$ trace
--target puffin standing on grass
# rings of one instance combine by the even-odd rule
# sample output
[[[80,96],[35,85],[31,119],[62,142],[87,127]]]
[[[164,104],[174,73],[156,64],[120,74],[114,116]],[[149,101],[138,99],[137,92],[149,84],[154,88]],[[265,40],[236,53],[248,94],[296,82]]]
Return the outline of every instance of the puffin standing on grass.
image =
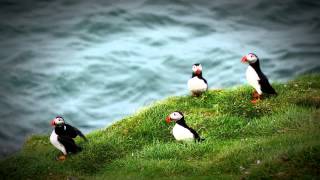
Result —
[[[51,125],[55,127],[54,128],[51,134],[50,139],[51,144],[54,146],[64,154],[56,158],[61,161],[65,160],[67,155],[71,153],[76,153],[81,151],[81,147],[80,147],[76,145],[74,140],[72,139],[78,136],[82,137],[86,142],[87,140],[86,138],[81,131],[74,127],[70,125],[65,123],[64,119],[60,116],[57,116],[56,118],[51,121]]]
[[[201,139],[198,133],[193,129],[188,126],[185,121],[183,113],[178,111],[174,111],[176,112],[172,112],[166,119],[166,123],[168,124],[172,121],[174,121],[176,123],[174,127],[173,128],[172,133],[175,139],[179,141],[189,141],[191,140],[198,141],[198,142],[203,140],[205,139]]]
[[[259,59],[254,53],[249,53],[249,54],[243,57],[241,61],[243,63],[249,63],[249,65],[246,72],[246,77],[249,84],[255,89],[252,95],[253,99],[252,98],[252,103],[255,103],[261,99],[263,94],[277,95],[276,91],[274,89],[270,84],[267,77],[265,76],[261,70],[260,66]]]
[[[192,78],[188,80],[188,85],[189,91],[190,91],[192,96],[196,96],[196,97],[200,96],[203,92],[207,91],[208,87],[207,81],[202,76],[202,68],[201,64],[197,64],[199,63],[192,65]]]

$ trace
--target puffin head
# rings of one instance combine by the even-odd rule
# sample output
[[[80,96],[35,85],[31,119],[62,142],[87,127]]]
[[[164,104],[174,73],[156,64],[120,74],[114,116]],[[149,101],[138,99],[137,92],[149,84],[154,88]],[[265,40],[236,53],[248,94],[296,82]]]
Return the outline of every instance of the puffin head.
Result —
[[[201,64],[197,63],[192,66],[192,70],[195,75],[200,75],[202,72],[202,68]]]
[[[52,120],[51,123],[52,126],[60,126],[64,124],[65,122],[63,118],[64,117],[58,116]]]
[[[258,59],[257,55],[256,55],[253,53],[249,53],[249,54],[243,57],[241,61],[243,63],[247,63],[251,64],[255,63]]]
[[[184,116],[182,112],[176,111],[174,112],[173,112],[168,116],[166,118],[166,123],[168,124],[172,121],[176,122],[184,118]]]

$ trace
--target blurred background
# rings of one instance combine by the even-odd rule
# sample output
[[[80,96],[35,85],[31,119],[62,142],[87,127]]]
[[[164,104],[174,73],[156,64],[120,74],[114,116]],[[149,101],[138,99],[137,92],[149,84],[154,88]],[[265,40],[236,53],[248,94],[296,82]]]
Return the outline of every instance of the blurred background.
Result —
[[[218,1],[210,0],[130,0],[125,1],[97,0],[84,1],[74,0],[57,1],[35,0],[0,0],[0,123],[0,156],[2,157],[19,149],[28,135],[41,133],[49,135],[53,129],[48,122],[57,115],[62,115],[67,122],[87,133],[93,130],[106,127],[116,121],[155,101],[170,96],[188,94],[187,82],[191,75],[191,65],[200,62],[203,66],[203,73],[211,89],[238,86],[246,83],[245,76],[246,65],[240,63],[241,57],[252,51],[260,57],[262,69],[272,82],[283,82],[305,73],[320,72],[320,15],[319,17],[320,1],[292,0],[273,1],[255,0],[240,0]]]

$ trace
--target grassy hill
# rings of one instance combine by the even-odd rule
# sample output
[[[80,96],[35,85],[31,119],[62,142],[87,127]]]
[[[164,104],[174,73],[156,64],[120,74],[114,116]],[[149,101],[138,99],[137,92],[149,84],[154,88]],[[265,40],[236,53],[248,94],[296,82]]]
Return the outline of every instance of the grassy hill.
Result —
[[[0,162],[0,179],[139,179],[248,179],[267,178],[280,179],[303,178],[307,179],[320,178],[320,75],[309,75],[300,77],[293,81],[283,84],[273,84],[279,95],[276,97],[272,97],[253,105],[250,101],[252,89],[246,85],[232,89],[210,91],[198,98],[188,96],[172,97],[154,104],[141,110],[132,116],[127,117],[107,128],[94,131],[87,135],[89,141],[85,142],[80,139],[76,140],[84,149],[80,154],[69,156],[65,162],[59,162],[54,159],[60,153],[49,143],[49,135],[33,136],[28,139],[20,152]],[[173,124],[169,126],[165,124],[165,117],[174,110],[184,111],[186,122],[207,140],[200,143],[186,143],[176,142],[170,132]]]

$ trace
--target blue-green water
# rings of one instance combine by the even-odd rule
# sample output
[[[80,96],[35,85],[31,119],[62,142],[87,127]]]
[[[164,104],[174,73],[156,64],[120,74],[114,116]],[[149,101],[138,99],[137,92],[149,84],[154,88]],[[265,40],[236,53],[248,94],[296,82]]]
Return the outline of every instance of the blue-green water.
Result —
[[[51,130],[49,121],[57,115],[63,115],[67,122],[78,127],[86,133],[109,125],[113,122],[133,113],[138,109],[155,101],[172,95],[187,95],[187,81],[191,75],[191,64],[198,62],[202,63],[204,76],[208,81],[210,88],[230,87],[246,83],[245,74],[246,65],[240,63],[241,56],[253,51],[260,57],[263,70],[271,81],[286,81],[306,72],[320,72],[320,18],[318,14],[320,5],[319,1],[286,0],[278,1],[249,0],[215,1],[157,0],[109,1],[105,0],[85,1],[72,0],[64,1],[25,0],[27,1],[0,0],[0,111],[1,121],[0,132],[1,156],[14,151],[20,147],[27,135],[40,133],[49,134]]]

